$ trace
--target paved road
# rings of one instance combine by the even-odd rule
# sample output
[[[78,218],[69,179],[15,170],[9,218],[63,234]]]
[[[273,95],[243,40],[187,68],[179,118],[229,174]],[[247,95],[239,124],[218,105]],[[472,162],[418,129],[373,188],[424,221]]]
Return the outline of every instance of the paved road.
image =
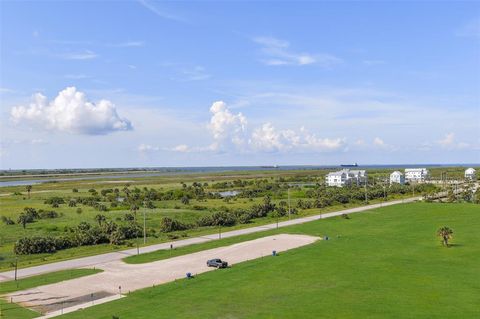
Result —
[[[229,265],[234,265],[246,261],[271,255],[273,251],[282,252],[310,244],[321,238],[312,236],[295,234],[278,234],[226,246],[206,250],[162,260],[141,264],[127,264],[122,261],[115,261],[97,265],[103,272],[96,274],[15,292],[8,294],[5,299],[10,300],[23,306],[45,314],[60,310],[65,307],[71,307],[77,305],[89,306],[94,301],[120,294],[158,285],[184,278],[188,272],[195,275],[214,270],[206,265],[206,261],[213,258],[220,258],[228,261]]]
[[[22,278],[52,272],[69,269],[85,267],[93,267],[99,264],[123,259],[125,257],[137,254],[137,248],[131,249],[69,260],[31,267],[18,270],[17,277]],[[339,211],[289,220],[278,223],[278,227],[282,227],[304,223],[320,219],[332,217],[347,214],[363,212],[376,208],[404,203],[414,202],[421,199],[421,197],[415,197],[406,199],[391,201],[348,209]],[[140,253],[145,253],[165,249],[169,249],[171,244],[175,247],[179,247],[206,242],[219,239],[219,234],[212,234],[199,237],[195,237],[186,239],[147,246],[139,249]],[[225,232],[221,234],[221,238],[225,238],[268,230],[277,228],[277,223],[270,224]],[[0,282],[14,279],[14,271],[0,272]]]

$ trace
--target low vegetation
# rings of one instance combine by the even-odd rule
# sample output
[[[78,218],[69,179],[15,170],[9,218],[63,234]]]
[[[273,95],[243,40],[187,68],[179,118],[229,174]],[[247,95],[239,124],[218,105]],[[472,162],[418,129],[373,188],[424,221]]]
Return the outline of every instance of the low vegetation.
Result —
[[[204,273],[191,280],[182,280],[134,292],[123,299],[66,315],[65,318],[154,318],[165,317],[186,318],[199,317],[266,318],[424,318],[428,317],[461,318],[477,318],[480,299],[478,292],[480,273],[480,255],[476,253],[480,248],[480,217],[477,206],[470,204],[419,203],[380,208],[367,213],[357,214],[348,221],[341,217],[316,221],[275,230],[191,246],[161,252],[167,259],[169,254],[181,254],[228,244],[280,232],[307,234],[318,236],[328,235],[331,239],[283,253],[276,257],[267,257],[234,265],[231,269]],[[457,231],[455,241],[458,245],[445,250],[435,236],[435,230],[447,223]]]
[[[366,193],[364,187],[331,188],[324,185],[325,170],[310,170],[306,171],[250,172],[240,172],[235,176],[221,174],[141,178],[130,181],[69,181],[43,184],[27,189],[23,186],[6,188],[8,196],[0,197],[2,208],[0,219],[0,269],[12,268],[15,255],[20,256],[19,266],[24,266],[120,249],[141,244],[139,238],[143,236],[143,219],[145,215],[147,243],[155,243],[178,238],[217,232],[217,227],[229,227],[233,229],[268,223],[289,218],[294,215],[301,216],[316,214],[372,203],[423,194],[435,201],[434,194],[442,188],[430,184],[414,185],[388,185],[384,182],[388,172],[382,170],[369,172],[371,178]],[[474,201],[480,198],[471,192],[465,194],[453,196],[451,201]],[[231,192],[229,196],[222,197],[225,191]],[[29,196],[21,195],[26,190]]]

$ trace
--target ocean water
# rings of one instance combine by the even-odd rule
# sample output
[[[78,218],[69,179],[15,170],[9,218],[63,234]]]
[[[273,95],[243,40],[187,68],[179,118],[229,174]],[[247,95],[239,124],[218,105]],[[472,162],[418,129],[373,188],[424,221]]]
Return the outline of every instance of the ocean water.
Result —
[[[82,180],[111,179],[139,178],[144,177],[188,174],[193,173],[203,173],[250,171],[273,171],[296,170],[341,169],[339,165],[288,165],[284,166],[242,166],[220,167],[169,167],[147,168],[139,168],[136,170],[146,170],[149,172],[134,173],[136,172],[120,173],[123,169],[115,169],[116,173],[88,176],[81,176],[46,178],[39,178],[27,179],[20,177],[17,179],[8,178],[8,181],[0,181],[0,187],[22,186],[56,182]],[[396,165],[360,165],[354,169],[393,169],[419,167],[462,167],[479,166],[480,164],[400,164]],[[132,167],[124,170],[127,171],[132,171]],[[83,170],[87,172],[90,170]]]

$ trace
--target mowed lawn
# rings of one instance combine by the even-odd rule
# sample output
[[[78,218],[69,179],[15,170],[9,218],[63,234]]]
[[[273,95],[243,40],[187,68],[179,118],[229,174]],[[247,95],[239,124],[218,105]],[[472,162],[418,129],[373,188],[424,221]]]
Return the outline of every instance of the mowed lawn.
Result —
[[[328,235],[330,239],[284,253],[277,257],[268,257],[235,265],[230,269],[214,271],[200,275],[193,279],[180,281],[131,293],[127,298],[66,315],[62,318],[149,318],[432,318],[480,318],[480,206],[471,204],[437,204],[420,203],[388,207],[361,214],[352,214],[350,219],[334,218],[281,229],[280,232]],[[455,230],[451,248],[442,247],[439,239],[435,234],[437,229],[445,224]]]

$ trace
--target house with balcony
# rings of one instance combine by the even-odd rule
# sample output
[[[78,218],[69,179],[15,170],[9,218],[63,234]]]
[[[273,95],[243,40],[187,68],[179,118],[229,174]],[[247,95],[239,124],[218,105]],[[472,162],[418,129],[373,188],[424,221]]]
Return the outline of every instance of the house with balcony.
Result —
[[[326,181],[327,186],[342,187],[346,185],[364,185],[367,181],[367,172],[364,170],[357,170],[341,169],[343,170],[328,173],[325,178],[325,183]]]
[[[390,174],[390,184],[402,184],[402,186],[405,182],[405,176],[399,171],[395,171]]]
[[[466,180],[476,180],[476,170],[473,168],[469,168],[465,170],[465,174],[464,175]]]
[[[411,168],[409,169],[405,169],[405,180],[406,182],[415,183],[422,183],[426,181],[429,177],[429,173],[428,169],[424,168]]]

